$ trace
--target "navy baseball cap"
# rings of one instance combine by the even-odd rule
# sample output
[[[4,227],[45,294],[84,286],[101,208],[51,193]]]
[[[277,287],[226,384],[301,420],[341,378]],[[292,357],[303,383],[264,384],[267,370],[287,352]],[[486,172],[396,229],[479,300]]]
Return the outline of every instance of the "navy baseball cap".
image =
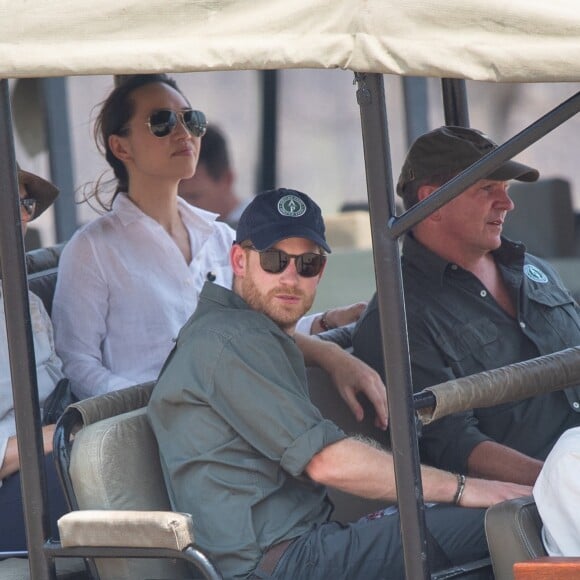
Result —
[[[310,197],[303,193],[292,189],[279,188],[257,194],[241,215],[237,228],[235,244],[250,240],[257,250],[266,250],[281,240],[294,237],[307,239],[322,247],[327,253],[331,252],[325,238],[325,227],[320,208]]]

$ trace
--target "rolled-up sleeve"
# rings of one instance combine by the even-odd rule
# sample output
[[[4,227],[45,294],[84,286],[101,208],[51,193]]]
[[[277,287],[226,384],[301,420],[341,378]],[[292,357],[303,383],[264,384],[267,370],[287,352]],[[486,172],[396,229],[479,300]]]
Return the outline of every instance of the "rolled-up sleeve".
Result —
[[[263,330],[249,331],[228,340],[216,356],[215,375],[209,383],[208,396],[215,411],[249,444],[264,456],[280,464],[286,471],[296,476],[302,473],[313,456],[328,445],[347,436],[333,423],[324,419],[310,399],[305,375],[297,374],[296,368],[304,369],[304,364],[296,364],[296,357],[303,357],[292,341]]]

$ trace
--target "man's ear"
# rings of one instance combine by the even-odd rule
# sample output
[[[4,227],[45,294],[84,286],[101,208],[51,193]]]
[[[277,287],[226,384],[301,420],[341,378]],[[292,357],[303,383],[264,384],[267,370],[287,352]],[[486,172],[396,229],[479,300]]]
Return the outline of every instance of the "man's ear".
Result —
[[[418,188],[417,193],[417,197],[419,201],[423,201],[425,199],[432,193],[438,189],[438,187],[437,186],[429,185],[423,185]]]
[[[236,177],[234,172],[232,169],[228,168],[224,174],[223,178],[225,179],[227,184],[228,190],[231,190],[235,181],[235,177]]]
[[[238,244],[234,244],[230,251],[230,261],[234,276],[241,277],[245,275],[247,267],[247,251]]]
[[[110,135],[108,139],[108,145],[111,151],[115,157],[124,162],[125,162],[132,158],[127,146],[127,142],[124,137],[117,135]]]
[[[430,185],[423,185],[418,188],[417,193],[417,197],[418,201],[422,201],[438,189],[438,186]],[[441,219],[440,210],[437,210],[426,219],[434,221],[438,221]]]

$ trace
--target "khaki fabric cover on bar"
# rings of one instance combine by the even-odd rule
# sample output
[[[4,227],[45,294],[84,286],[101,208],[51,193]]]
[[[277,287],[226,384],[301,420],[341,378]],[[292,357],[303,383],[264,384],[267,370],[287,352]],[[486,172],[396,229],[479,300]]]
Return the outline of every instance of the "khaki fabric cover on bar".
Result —
[[[577,0],[297,0],[101,0],[38,0],[26,3],[0,0],[0,77],[33,77],[165,71],[180,72],[211,70],[297,68],[343,68],[355,71],[499,81],[580,81],[580,10]]]

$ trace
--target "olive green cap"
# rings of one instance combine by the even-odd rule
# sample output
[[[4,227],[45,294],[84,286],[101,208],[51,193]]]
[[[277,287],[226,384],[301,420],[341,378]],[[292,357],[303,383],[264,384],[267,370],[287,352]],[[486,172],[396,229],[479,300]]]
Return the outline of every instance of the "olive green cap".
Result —
[[[442,126],[417,138],[411,146],[406,156],[397,185],[397,194],[404,198],[406,185],[415,180],[422,180],[435,176],[461,172],[493,150],[499,148],[497,144],[480,131],[474,129],[456,126]],[[539,173],[536,169],[509,159],[485,178],[489,179],[503,181],[514,179],[531,183],[539,178]]]

